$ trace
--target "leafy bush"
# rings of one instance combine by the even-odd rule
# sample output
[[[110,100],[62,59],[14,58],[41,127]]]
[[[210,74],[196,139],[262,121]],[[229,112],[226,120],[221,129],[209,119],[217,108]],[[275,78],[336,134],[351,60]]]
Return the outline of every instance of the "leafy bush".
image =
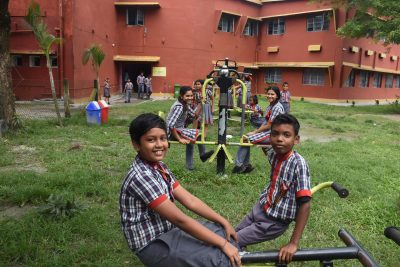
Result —
[[[39,207],[38,210],[39,213],[52,218],[56,219],[60,219],[64,218],[71,217],[82,212],[87,208],[83,205],[77,202],[73,199],[72,201],[64,199],[63,195],[57,195],[51,194],[47,200],[47,203]]]

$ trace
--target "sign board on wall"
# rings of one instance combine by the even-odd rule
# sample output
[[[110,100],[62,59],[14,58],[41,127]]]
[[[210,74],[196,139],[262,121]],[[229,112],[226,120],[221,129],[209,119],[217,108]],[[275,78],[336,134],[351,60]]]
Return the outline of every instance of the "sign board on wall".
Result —
[[[166,77],[166,67],[153,67],[152,70],[152,76],[165,77]]]

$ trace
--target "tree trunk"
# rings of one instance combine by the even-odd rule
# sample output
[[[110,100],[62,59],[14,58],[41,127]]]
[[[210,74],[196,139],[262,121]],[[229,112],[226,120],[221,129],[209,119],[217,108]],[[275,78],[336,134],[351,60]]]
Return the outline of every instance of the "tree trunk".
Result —
[[[46,57],[47,65],[48,68],[50,81],[51,89],[53,100],[55,107],[56,112],[59,125],[62,126],[63,126],[62,119],[60,114],[59,107],[56,95],[55,88],[54,80],[51,66],[50,59],[49,55],[47,53]]]
[[[71,116],[69,104],[70,104],[69,93],[69,84],[67,79],[65,79],[63,80],[64,96],[64,104],[65,116],[66,118],[70,118]]]
[[[10,17],[8,10],[8,6],[9,0],[2,0],[0,3],[0,136],[3,128],[2,124],[8,127],[12,127],[12,121],[15,117],[15,97],[13,92],[11,72],[11,63],[9,50],[10,30],[10,26],[11,22]]]

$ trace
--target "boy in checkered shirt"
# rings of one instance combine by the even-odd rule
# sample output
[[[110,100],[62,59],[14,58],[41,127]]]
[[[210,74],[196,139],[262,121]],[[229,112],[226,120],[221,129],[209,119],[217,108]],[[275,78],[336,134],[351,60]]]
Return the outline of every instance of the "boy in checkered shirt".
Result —
[[[185,266],[202,267],[216,267],[241,266],[239,251],[237,245],[237,236],[235,230],[227,220],[216,212],[205,203],[193,195],[184,188],[166,165],[162,162],[169,148],[167,133],[167,127],[165,121],[158,116],[150,113],[140,115],[132,121],[129,130],[133,146],[137,154],[121,187],[119,202],[122,230],[130,248],[138,257],[144,265],[152,267],[165,266],[181,267]],[[200,222],[190,217],[183,212],[182,207],[208,220],[208,222]],[[178,201],[181,205],[177,206]]]
[[[299,143],[300,137],[298,134],[300,127],[299,123],[295,117],[289,114],[280,114],[273,121],[271,127],[271,142],[272,148],[267,152],[269,161],[271,165],[271,170],[269,182],[260,195],[260,197],[253,208],[245,217],[236,228],[240,247],[244,247],[248,245],[274,239],[281,235],[285,232],[292,221],[295,221],[295,226],[290,240],[288,244],[280,248],[279,257],[279,261],[287,263],[291,261],[293,256],[297,249],[310,212],[310,206],[311,194],[309,169],[305,160],[300,154],[293,150],[294,145]]]

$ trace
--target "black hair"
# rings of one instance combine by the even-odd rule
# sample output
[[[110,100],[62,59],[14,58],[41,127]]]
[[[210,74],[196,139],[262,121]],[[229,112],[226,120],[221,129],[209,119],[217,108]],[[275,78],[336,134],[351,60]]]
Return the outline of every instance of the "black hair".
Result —
[[[204,84],[204,80],[202,79],[197,79],[197,81],[196,79],[194,83],[197,83],[198,82],[202,84],[203,85]]]
[[[180,89],[178,100],[179,102],[183,104],[184,110],[188,109],[187,108],[186,102],[185,104],[182,98],[184,94],[185,95],[188,91],[192,91],[193,89],[189,86],[182,86]]]
[[[253,100],[254,104],[258,104],[258,99],[257,95],[252,95],[251,98]]]
[[[140,138],[147,132],[153,128],[158,128],[164,130],[166,134],[167,132],[167,128],[166,123],[162,118],[157,115],[150,113],[145,113],[138,116],[134,119],[132,121],[130,124],[129,129],[129,133],[132,141],[138,144],[140,144]]]
[[[279,125],[286,124],[292,125],[296,136],[299,134],[300,126],[299,122],[298,121],[293,115],[289,114],[278,114],[280,115],[276,116],[272,123],[271,128],[271,132],[273,128]]]
[[[282,85],[289,85],[289,83],[285,81],[285,82],[282,83]]]
[[[278,102],[281,96],[280,89],[276,86],[269,86],[266,91],[267,93],[269,90],[273,90],[277,96],[277,98],[275,102],[275,103]]]

